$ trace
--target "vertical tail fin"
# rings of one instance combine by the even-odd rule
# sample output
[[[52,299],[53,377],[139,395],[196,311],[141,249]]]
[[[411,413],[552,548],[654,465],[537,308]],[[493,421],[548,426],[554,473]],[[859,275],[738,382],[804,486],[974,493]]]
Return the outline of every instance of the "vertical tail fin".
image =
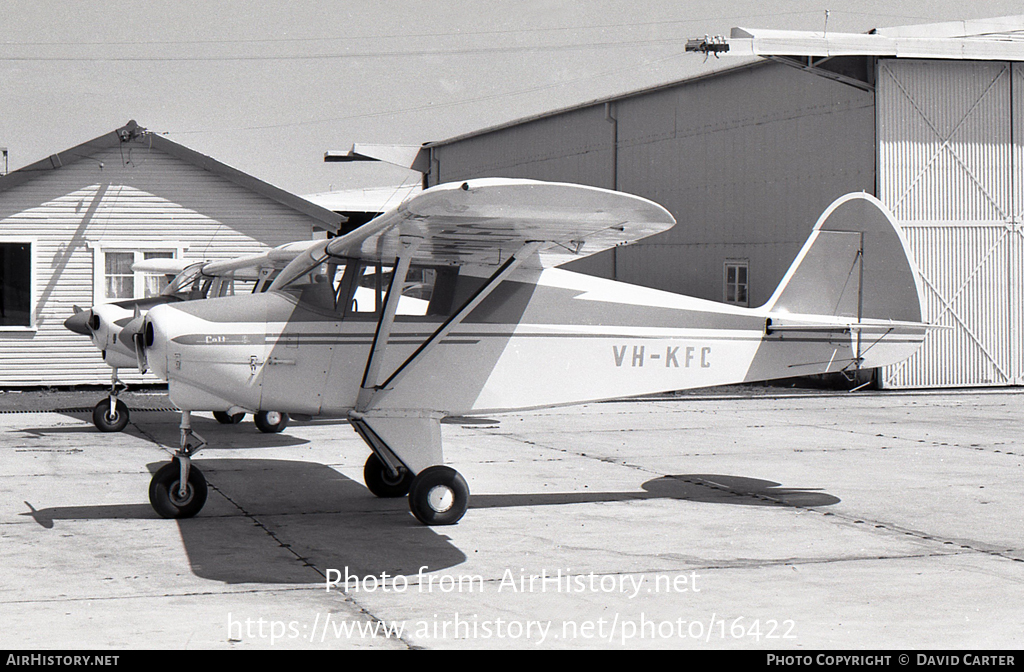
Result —
[[[906,241],[886,206],[867,193],[853,193],[841,197],[832,203],[819,218],[810,236],[767,305],[772,313],[782,313],[853,318],[857,320],[873,319],[920,323],[923,315],[920,277],[912,261]]]

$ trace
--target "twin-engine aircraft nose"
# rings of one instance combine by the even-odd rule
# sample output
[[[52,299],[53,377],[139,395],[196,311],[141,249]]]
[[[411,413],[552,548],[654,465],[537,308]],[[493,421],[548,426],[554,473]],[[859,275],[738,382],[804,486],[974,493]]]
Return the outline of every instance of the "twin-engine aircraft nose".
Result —
[[[74,306],[74,314],[63,323],[66,328],[72,332],[92,337],[93,332],[99,327],[99,318],[90,310],[82,310],[78,306]]]

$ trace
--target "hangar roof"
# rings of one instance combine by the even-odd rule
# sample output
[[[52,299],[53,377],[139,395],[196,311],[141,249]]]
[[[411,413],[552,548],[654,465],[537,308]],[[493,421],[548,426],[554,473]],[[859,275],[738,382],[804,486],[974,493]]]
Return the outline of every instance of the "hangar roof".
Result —
[[[147,130],[131,120],[123,127],[9,173],[0,177],[0,193],[31,180],[44,171],[55,170],[87,157],[99,151],[130,142],[144,142],[151,146],[300,212],[322,223],[322,228],[333,233],[338,231],[345,218],[325,208],[186,147]]]
[[[831,59],[844,56],[948,59],[965,60],[1024,60],[1024,14],[995,18],[881,28],[863,34],[733,28],[730,37],[707,37],[688,41],[686,51],[723,56],[715,68],[698,76],[670,82],[653,87],[593,100],[573,106],[519,119],[443,140],[425,143],[424,148],[441,146],[555,115],[628,98],[764,63],[766,59],[793,66],[867,90],[873,89],[865,73],[857,73],[858,68],[840,60],[829,63]]]
[[[987,19],[883,28],[865,34],[733,28],[730,37],[724,40],[730,55],[766,57],[776,55],[822,57],[851,56],[874,56],[904,58],[924,58],[970,60],[1024,60],[1024,14]]]

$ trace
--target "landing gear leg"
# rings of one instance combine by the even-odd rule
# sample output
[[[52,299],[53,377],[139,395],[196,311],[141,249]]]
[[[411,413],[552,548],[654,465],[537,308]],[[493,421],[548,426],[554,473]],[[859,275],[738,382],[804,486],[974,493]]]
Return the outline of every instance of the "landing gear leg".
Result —
[[[180,447],[171,462],[160,468],[152,478],[149,489],[150,502],[156,512],[164,518],[188,518],[196,515],[204,506],[208,492],[206,481],[199,469],[191,465],[191,457],[208,444],[203,438],[192,431],[190,411],[183,411],[181,421]]]
[[[417,416],[370,416],[354,412],[349,414],[350,424],[373,451],[364,468],[364,476],[368,489],[379,497],[395,497],[407,493],[411,512],[422,523],[428,525],[449,525],[457,523],[467,511],[470,492],[464,477],[451,467],[444,466],[441,445],[440,414]]]
[[[118,368],[113,368],[110,393],[107,399],[101,400],[95,407],[93,413],[93,421],[98,430],[102,432],[120,432],[126,427],[129,421],[129,408],[118,397],[121,392],[127,389],[127,385],[120,381],[117,376]]]

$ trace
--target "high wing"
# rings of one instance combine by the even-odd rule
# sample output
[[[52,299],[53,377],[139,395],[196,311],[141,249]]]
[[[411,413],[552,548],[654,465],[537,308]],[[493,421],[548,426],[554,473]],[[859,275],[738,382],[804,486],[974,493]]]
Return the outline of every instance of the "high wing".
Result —
[[[168,275],[178,275],[189,269],[191,278],[200,273],[207,277],[225,277],[231,275],[237,277],[258,277],[260,269],[269,268],[283,268],[303,251],[323,241],[306,240],[288,243],[257,253],[219,260],[201,260],[177,258],[171,259],[163,258],[149,259],[137,262],[132,265],[132,271]]]
[[[231,259],[208,262],[203,268],[203,274],[210,276],[220,276],[246,269],[277,268],[282,268],[304,251],[318,244],[321,241],[297,241],[275,247],[261,253],[242,256]]]
[[[537,267],[551,267],[668,230],[676,221],[664,207],[638,196],[581,185],[506,178],[487,178],[435,186],[422,192],[352,232],[309,248],[309,259],[314,261],[327,255],[393,263],[402,253],[402,239],[418,239],[418,244],[411,254],[412,264],[499,266],[529,243],[539,243],[537,251],[525,264]],[[309,267],[297,258],[294,266],[284,270],[271,288],[282,287]]]

